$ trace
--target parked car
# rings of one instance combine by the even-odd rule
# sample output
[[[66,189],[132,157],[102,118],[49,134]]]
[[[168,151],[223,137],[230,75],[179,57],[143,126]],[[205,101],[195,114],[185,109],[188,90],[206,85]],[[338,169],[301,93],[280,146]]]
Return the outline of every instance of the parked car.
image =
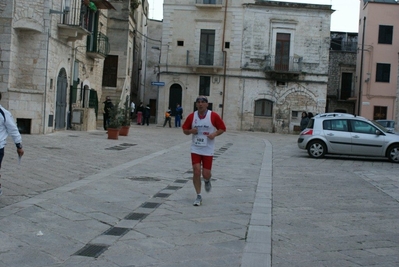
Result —
[[[362,117],[345,113],[326,113],[317,115],[310,120],[306,129],[301,132],[298,139],[298,148],[307,150],[310,157],[317,158],[321,158],[328,154],[338,154],[363,156],[386,157],[392,162],[399,163],[399,135],[391,133],[379,124]]]
[[[389,131],[393,133],[395,129],[394,130],[395,126],[395,121],[393,120],[377,120],[375,121],[384,127]]]

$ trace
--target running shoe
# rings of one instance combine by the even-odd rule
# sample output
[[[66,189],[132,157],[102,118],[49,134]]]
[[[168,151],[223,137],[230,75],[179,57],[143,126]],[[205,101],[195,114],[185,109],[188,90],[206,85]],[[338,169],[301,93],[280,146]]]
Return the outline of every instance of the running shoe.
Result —
[[[205,191],[209,193],[211,190],[211,186],[212,188],[211,184],[210,179],[209,180],[205,180]]]
[[[199,195],[197,195],[197,197],[193,204],[195,206],[200,206],[202,203],[202,197]]]

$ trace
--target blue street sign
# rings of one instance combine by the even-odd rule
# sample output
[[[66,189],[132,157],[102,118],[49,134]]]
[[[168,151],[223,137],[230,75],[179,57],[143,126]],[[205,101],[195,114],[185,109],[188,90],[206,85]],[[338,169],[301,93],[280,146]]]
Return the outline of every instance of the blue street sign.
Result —
[[[151,85],[158,86],[165,86],[165,82],[151,82]]]

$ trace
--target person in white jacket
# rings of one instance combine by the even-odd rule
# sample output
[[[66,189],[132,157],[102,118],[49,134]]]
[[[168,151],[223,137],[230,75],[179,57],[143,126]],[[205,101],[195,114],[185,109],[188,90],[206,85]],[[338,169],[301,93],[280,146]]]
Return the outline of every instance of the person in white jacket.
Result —
[[[22,139],[16,124],[13,117],[11,113],[0,105],[0,167],[1,169],[1,165],[4,155],[4,148],[6,144],[6,140],[9,134],[12,137],[17,149],[17,153],[19,157],[23,157],[24,151],[22,147]],[[2,191],[1,182],[0,185],[0,195],[2,195]],[[0,101],[2,97],[1,91],[0,94]]]

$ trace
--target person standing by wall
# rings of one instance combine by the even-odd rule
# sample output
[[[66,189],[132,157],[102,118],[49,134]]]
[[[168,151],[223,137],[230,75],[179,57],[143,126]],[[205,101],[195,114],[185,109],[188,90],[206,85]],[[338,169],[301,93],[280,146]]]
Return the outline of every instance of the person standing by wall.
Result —
[[[149,125],[149,121],[151,113],[150,112],[150,107],[148,104],[143,110],[143,118],[142,125],[147,124],[148,127]]]
[[[142,123],[142,118],[144,109],[143,102],[140,102],[140,104],[136,111],[137,117],[137,125],[141,125]]]
[[[309,121],[308,114],[306,112],[302,112],[300,126],[301,131],[303,131],[307,126]]]
[[[216,113],[208,109],[208,100],[206,96],[197,96],[196,103],[197,111],[194,112],[188,115],[182,127],[184,135],[192,135],[191,152],[191,156],[193,172],[193,183],[197,196],[193,204],[195,206],[199,206],[202,204],[201,188],[201,172],[204,179],[206,192],[210,192],[211,188],[211,171],[213,159],[215,142],[215,137],[222,134],[226,131],[226,127],[220,116]]]
[[[4,148],[6,144],[6,140],[9,134],[12,137],[17,149],[17,153],[20,159],[24,155],[24,151],[22,147],[22,139],[11,113],[0,105],[0,161],[0,167],[1,169],[1,165],[4,155]],[[0,185],[0,195],[2,195],[2,191],[1,182]],[[2,97],[1,91],[0,94],[0,101]]]
[[[110,96],[106,96],[106,100],[103,102],[104,106],[103,111],[103,124],[104,130],[107,130],[109,123],[109,117],[110,111],[114,106],[111,100]]]
[[[175,127],[180,127],[181,125],[181,121],[183,113],[183,110],[181,106],[179,105],[181,104],[177,104],[176,110],[175,121]]]

